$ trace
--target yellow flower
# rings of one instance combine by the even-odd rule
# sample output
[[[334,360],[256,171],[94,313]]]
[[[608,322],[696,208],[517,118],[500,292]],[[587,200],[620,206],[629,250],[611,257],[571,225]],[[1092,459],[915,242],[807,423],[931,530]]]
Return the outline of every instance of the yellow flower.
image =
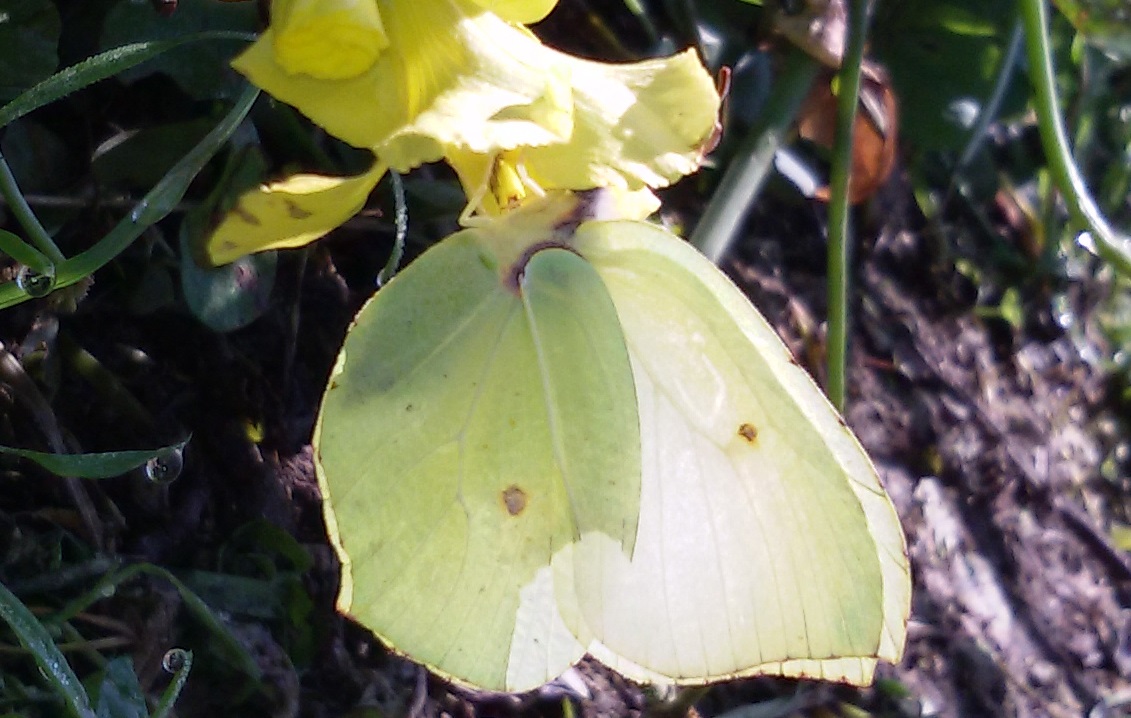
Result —
[[[289,74],[304,74],[323,80],[340,80],[358,76],[373,66],[381,52],[389,43],[378,8],[372,0],[351,0],[329,3],[318,0],[275,0],[272,6],[273,23],[271,34],[274,59]]]
[[[521,200],[526,187],[577,189],[608,187],[632,193],[664,185],[698,168],[700,148],[713,131],[720,101],[710,78],[691,50],[670,58],[618,65],[585,61],[548,48],[519,23],[542,19],[556,0],[277,0],[275,17],[261,38],[234,61],[233,66],[273,96],[296,107],[331,134],[375,154],[373,169],[359,176],[313,182],[310,175],[296,176],[244,196],[208,242],[210,258],[219,263],[257,250],[304,244],[337,225],[388,166],[403,173],[426,162],[448,159],[470,195],[475,195],[502,161],[530,180],[516,193],[487,192],[479,210],[489,213],[505,210],[511,199]],[[318,46],[337,43],[338,38],[348,38],[324,53]],[[295,220],[294,206],[311,215]]]
[[[476,4],[485,10],[493,13],[510,22],[522,24],[531,24],[539,21],[546,17],[557,3],[557,0],[474,0]]]
[[[311,174],[295,174],[280,182],[266,184],[241,196],[235,208],[227,214],[208,240],[207,250],[210,261],[215,265],[226,264],[253,252],[299,247],[318,239],[348,220],[363,207],[369,195],[386,171],[386,166],[376,161],[368,172],[352,177],[333,177]]]

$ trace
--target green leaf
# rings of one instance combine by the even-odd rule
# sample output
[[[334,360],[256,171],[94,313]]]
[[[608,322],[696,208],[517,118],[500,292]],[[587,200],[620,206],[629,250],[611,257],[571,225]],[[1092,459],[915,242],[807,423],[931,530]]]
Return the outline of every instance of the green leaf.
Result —
[[[277,252],[269,251],[244,256],[224,266],[211,268],[199,265],[193,257],[192,245],[198,243],[192,237],[201,237],[198,213],[186,218],[181,227],[180,239],[181,259],[181,287],[190,310],[203,324],[218,332],[229,332],[246,326],[261,316],[268,309],[277,266]]]
[[[127,566],[107,574],[88,592],[70,602],[52,616],[51,621],[57,624],[70,619],[110,593],[119,585],[132,579],[141,573],[167,580],[178,592],[187,609],[211,635],[209,649],[256,682],[263,676],[259,666],[221,618],[198,596],[173,574],[164,568],[149,563],[139,563]]]
[[[76,454],[58,454],[0,446],[0,454],[14,455],[31,460],[57,476],[68,477],[98,479],[119,476],[144,465],[150,461],[182,451],[189,439],[158,449],[148,450],[122,451]]]
[[[889,70],[900,101],[900,133],[920,152],[936,149],[959,149],[967,142],[971,128],[983,101],[990,96],[1015,18],[1012,4],[987,2],[980,0],[905,0],[887,5],[878,13],[871,38],[875,55]],[[1003,115],[1019,111],[1024,105],[1027,95],[1021,83],[1016,81],[1002,109]]]
[[[102,678],[98,688],[96,702],[96,713],[99,718],[149,718],[144,695],[139,684],[130,656],[120,656],[110,660],[104,668]]]
[[[170,168],[208,134],[216,124],[216,118],[204,117],[185,121],[147,127],[139,130],[123,133],[102,144],[94,153],[91,170],[95,178],[101,185],[131,191],[140,190],[144,191],[156,184]]]
[[[1126,0],[1053,0],[1056,6],[1088,41],[1107,51],[1116,55],[1125,62],[1131,59],[1131,7]]]
[[[95,714],[86,693],[76,675],[43,626],[30,611],[4,584],[0,582],[0,617],[12,630],[20,644],[29,651],[55,694],[63,699],[68,711],[73,718],[94,718]]]
[[[278,570],[298,574],[304,573],[313,567],[314,562],[308,550],[290,533],[264,519],[255,519],[236,529],[221,548],[220,563],[224,565],[233,560],[238,561],[239,557],[251,554],[269,557],[272,563]],[[274,575],[274,571],[267,574]]]
[[[280,582],[242,576],[197,570],[186,572],[183,576],[184,584],[210,606],[227,614],[239,617],[249,617],[263,621],[271,621],[281,619],[283,612],[283,599]]]
[[[51,75],[58,65],[57,47],[60,33],[60,19],[54,3],[49,0],[6,0],[0,7],[0,103],[8,102],[29,87]]]
[[[182,690],[192,668],[194,657],[193,652],[175,648],[168,651],[163,659],[163,667],[174,672],[173,678],[162,695],[160,702],[153,714],[152,718],[167,718]]]
[[[170,49],[187,43],[223,39],[247,39],[244,35],[236,33],[215,32],[157,42],[145,41],[114,48],[57,72],[20,95],[0,109],[0,128],[33,111],[78,90],[160,55]]]
[[[55,290],[67,287],[90,275],[110,261],[133,242],[147,227],[167,216],[176,206],[202,167],[228,139],[244,119],[258,95],[259,90],[249,85],[227,114],[208,135],[177,163],[135,206],[131,212],[94,246],[56,266]],[[0,283],[0,310],[25,301],[30,297],[14,282]]]
[[[107,15],[101,44],[105,48],[141,41],[168,40],[210,32],[225,32],[252,35],[259,29],[257,3],[216,0],[193,0],[179,3],[176,12],[166,17],[154,12],[150,0],[126,0],[116,4]],[[157,59],[143,68],[130,69],[122,73],[123,79],[129,82],[157,71],[168,75],[186,92],[197,99],[234,98],[243,86],[242,78],[228,67],[228,63],[241,46],[230,43],[206,43],[187,46]]]

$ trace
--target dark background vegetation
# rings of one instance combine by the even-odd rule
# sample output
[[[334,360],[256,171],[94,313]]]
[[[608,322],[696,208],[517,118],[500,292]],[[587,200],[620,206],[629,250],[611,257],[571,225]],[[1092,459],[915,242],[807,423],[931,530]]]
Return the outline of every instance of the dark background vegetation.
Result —
[[[869,56],[889,72],[901,117],[897,162],[876,193],[856,207],[847,418],[873,457],[898,508],[909,540],[915,584],[907,654],[869,690],[756,678],[715,689],[697,704],[703,715],[738,709],[745,716],[1119,716],[1131,701],[1131,578],[1126,377],[1131,319],[1126,280],[1078,246],[1045,170],[1022,61],[1017,61],[994,122],[971,143],[973,119],[998,82],[1016,19],[1012,2],[883,0],[876,5]],[[320,394],[351,316],[371,293],[392,245],[392,194],[382,183],[364,214],[310,248],[259,260],[236,305],[215,313],[200,309],[240,277],[189,282],[194,240],[182,219],[202,203],[235,155],[269,178],[291,168],[354,170],[357,157],[306,124],[294,111],[263,97],[229,146],[205,168],[176,213],[150,229],[88,284],[0,311],[0,444],[46,451],[56,428],[71,452],[154,448],[191,436],[177,479],[157,482],[144,469],[101,481],[61,480],[26,460],[0,457],[0,580],[40,617],[94,697],[159,695],[170,680],[161,659],[174,646],[193,650],[195,661],[177,716],[561,715],[563,693],[550,689],[524,697],[484,696],[450,688],[383,650],[365,631],[334,613],[338,568],[325,538],[309,443]],[[94,244],[225,112],[241,81],[226,65],[238,41],[188,45],[48,106],[0,130],[0,146],[31,204],[68,256]],[[622,4],[564,0],[538,31],[551,44],[588,56],[620,61],[699,43],[711,68],[734,67],[723,142],[704,171],[666,192],[665,220],[690,230],[775,80],[784,45],[763,8],[733,0],[646,2],[638,15]],[[0,0],[0,105],[61,67],[125,42],[218,28],[255,31],[264,10],[255,3],[183,0],[171,15],[134,0]],[[724,266],[816,376],[823,374],[825,209],[781,175],[770,177]],[[1064,102],[1083,172],[1116,225],[1131,221],[1131,72],[1116,3],[1064,4],[1084,34],[1058,14],[1052,28]],[[426,168],[406,178],[410,217],[408,258],[450,231],[465,200],[443,168]],[[13,637],[0,631],[0,716],[56,716],[64,710]],[[586,715],[636,715],[658,698],[585,663],[579,671],[589,694],[572,708]],[[797,140],[790,145],[820,183],[827,150]],[[109,583],[98,580],[125,566],[162,567],[180,580],[176,585],[156,570]],[[0,226],[19,234],[21,229],[0,204]],[[61,620],[63,607],[85,597],[83,610]],[[16,265],[2,257],[2,279],[15,277]]]

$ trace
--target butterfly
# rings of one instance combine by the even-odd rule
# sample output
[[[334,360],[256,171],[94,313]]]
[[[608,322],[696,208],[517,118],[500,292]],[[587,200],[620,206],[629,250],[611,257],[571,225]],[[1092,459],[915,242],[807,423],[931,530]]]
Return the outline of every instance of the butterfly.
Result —
[[[756,673],[868,683],[878,659],[897,661],[903,648],[910,597],[909,567],[898,517],[863,449],[832,406],[742,292],[688,243],[648,222],[600,219],[600,194],[558,191],[454,234],[422,254],[364,305],[349,331],[326,390],[314,434],[315,457],[329,533],[343,564],[338,606],[393,648],[454,682],[492,690],[523,692],[554,678],[587,653],[635,681],[698,685]]]

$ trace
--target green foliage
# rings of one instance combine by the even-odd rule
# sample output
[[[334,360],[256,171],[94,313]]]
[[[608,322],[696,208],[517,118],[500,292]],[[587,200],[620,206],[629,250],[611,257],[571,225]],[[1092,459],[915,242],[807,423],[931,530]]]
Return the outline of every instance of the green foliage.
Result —
[[[215,268],[201,267],[195,257],[193,248],[204,235],[207,219],[203,212],[197,211],[186,216],[181,225],[179,241],[181,288],[189,308],[200,321],[213,330],[227,332],[246,326],[263,314],[269,306],[278,259],[273,251],[246,256],[224,266]]]
[[[151,718],[164,718],[178,698],[192,665],[192,653],[174,648],[166,654],[164,668],[174,677],[160,698],[157,710],[151,715],[131,659],[126,656],[118,656],[104,662],[101,668],[80,682],[46,626],[4,584],[0,582],[0,619],[5,622],[22,646],[38,666],[40,674],[47,683],[55,700],[62,702],[65,712],[73,718]],[[17,687],[15,675],[10,675],[10,685],[0,679],[0,702],[20,703],[19,692],[31,699],[34,694],[24,686]]]
[[[1054,0],[1054,4],[1072,23],[1079,32],[1090,42],[1105,50],[1118,56],[1124,61],[1131,59],[1131,7],[1123,0]]]
[[[94,715],[86,692],[66,660],[62,655],[47,631],[31,612],[7,587],[0,583],[0,617],[10,628],[19,642],[31,655],[57,696],[61,698],[72,718],[90,718]]]
[[[60,32],[60,20],[54,3],[49,0],[8,0],[0,9],[0,104],[7,103],[29,87],[43,80],[54,72],[58,63],[56,48]]]
[[[62,25],[52,3],[17,1],[0,7],[0,126],[4,130],[3,149],[12,155],[16,172],[0,156],[0,191],[18,225],[0,231],[0,249],[19,263],[0,287],[0,308],[48,294],[65,309],[66,287],[85,284],[90,274],[131,250],[135,241],[176,208],[196,176],[237,130],[258,95],[226,70],[226,62],[256,24],[254,7],[212,2],[206,14],[190,9],[179,21],[158,26],[149,3],[118,2],[106,21],[105,52],[85,57],[87,41],[102,31],[103,14],[92,3],[69,15]],[[172,572],[144,562],[121,567],[120,561],[91,556],[89,546],[64,531],[32,532],[1,510],[0,525],[12,528],[16,542],[2,544],[0,614],[28,656],[27,666],[38,665],[46,683],[40,689],[34,672],[6,671],[0,681],[0,709],[26,715],[34,704],[67,706],[69,715],[102,718],[169,715],[192,667],[192,654],[176,649],[165,656],[171,681],[161,696],[144,695],[131,659],[87,641],[75,624],[84,610],[103,611],[106,598],[117,596],[118,608],[137,598],[145,576],[169,583],[191,620],[182,621],[184,640],[198,647],[206,676],[242,675],[244,697],[263,694],[260,669],[224,620]],[[108,191],[131,194],[130,206],[116,217],[109,232],[75,247],[66,240],[75,211],[37,212],[26,200],[24,190],[58,191],[76,180],[58,161],[75,148],[75,136],[60,135],[53,119],[84,106],[75,93],[86,89],[85,99],[97,97],[108,85],[150,76],[165,71],[203,98],[219,99],[205,113],[187,117],[176,114],[191,107],[181,103],[168,124],[147,124],[94,152],[91,165],[75,164]],[[4,382],[13,383],[54,450],[49,452],[0,446],[7,468],[27,460],[62,478],[104,478],[120,486],[122,473],[145,477],[140,493],[161,491],[180,472],[185,441],[156,450],[63,453],[75,440],[64,436],[52,407],[6,350]],[[294,633],[297,654],[310,657],[309,599],[295,573],[289,573],[272,590],[273,604],[280,606],[279,631]],[[79,347],[69,355],[78,374],[89,368],[97,390],[121,405],[148,432],[147,413],[105,366],[82,367],[83,357],[95,361]],[[46,354],[46,371],[55,370],[68,342],[51,337],[40,352],[25,353],[25,362]],[[56,643],[84,651],[84,679],[80,682]],[[97,515],[82,513],[88,532],[99,528]],[[104,497],[98,507],[113,514],[119,509]],[[292,544],[282,549],[306,569]],[[240,703],[239,693],[224,697],[228,707]],[[66,483],[78,496],[86,496],[79,483]],[[156,594],[142,590],[140,608]],[[38,617],[28,611],[25,601],[43,610]],[[189,294],[196,299],[216,290],[203,289]],[[61,56],[71,64],[55,73]]]
[[[98,479],[118,476],[137,468],[174,456],[178,456],[188,442],[186,440],[177,444],[153,450],[107,452],[80,454],[64,454],[33,451],[0,446],[0,453],[29,459],[55,475],[63,477],[90,478]]]
[[[102,34],[102,49],[109,49],[137,42],[175,41],[188,37],[206,36],[212,33],[224,33],[237,41],[186,44],[173,52],[163,53],[145,66],[127,69],[120,74],[122,81],[131,82],[152,73],[162,73],[173,79],[185,92],[197,99],[235,99],[244,87],[244,80],[228,67],[231,57],[244,44],[237,39],[241,33],[245,39],[253,37],[258,28],[258,11],[254,2],[225,2],[221,0],[196,0],[179,4],[176,12],[165,18],[154,11],[150,2],[134,0],[116,3],[107,15]]]
[[[131,660],[125,656],[119,656],[110,660],[101,671],[101,679],[96,682],[96,689],[91,691],[98,718],[149,718],[149,714],[141,688]]]
[[[890,72],[900,102],[900,130],[916,158],[932,150],[946,149],[956,151],[966,145],[979,113],[992,93],[1015,20],[1014,8],[1010,3],[975,0],[904,0],[880,5],[871,36],[874,54]],[[1002,115],[1011,116],[1024,107],[1026,95],[1021,83],[1013,83],[1001,109]]]

